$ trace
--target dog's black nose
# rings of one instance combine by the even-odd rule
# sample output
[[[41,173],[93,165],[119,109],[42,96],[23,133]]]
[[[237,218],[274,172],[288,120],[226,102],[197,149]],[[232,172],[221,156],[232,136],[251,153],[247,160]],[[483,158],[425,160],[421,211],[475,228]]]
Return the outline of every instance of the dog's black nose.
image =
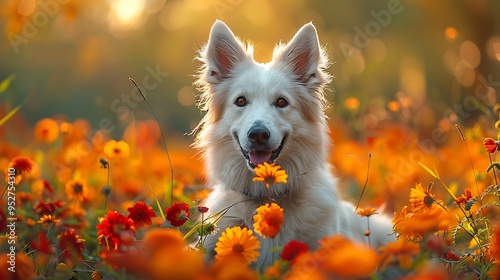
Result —
[[[262,126],[253,126],[249,131],[247,136],[251,143],[256,146],[261,146],[265,145],[268,141],[270,137],[270,133],[268,129]]]

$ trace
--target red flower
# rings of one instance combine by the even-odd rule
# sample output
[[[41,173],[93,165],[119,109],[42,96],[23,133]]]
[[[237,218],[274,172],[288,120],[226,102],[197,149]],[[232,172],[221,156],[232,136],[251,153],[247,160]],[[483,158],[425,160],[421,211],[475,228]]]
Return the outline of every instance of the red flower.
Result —
[[[202,213],[206,213],[209,209],[208,207],[202,206],[197,206],[197,208],[198,212]]]
[[[468,202],[472,197],[471,191],[467,188],[464,190],[464,194],[463,194],[455,199],[455,203],[458,204],[464,204]]]
[[[0,207],[0,232],[4,232],[7,228],[7,216],[5,212]]]
[[[59,246],[62,251],[62,255],[66,263],[71,266],[74,266],[77,261],[80,262],[82,261],[82,250],[86,248],[83,243],[84,240],[80,239],[78,234],[76,234],[75,229],[68,229],[59,236]]]
[[[500,144],[500,141],[497,141],[491,138],[483,138],[483,145],[488,153],[494,153],[497,151]]]
[[[31,248],[40,252],[42,252],[49,255],[50,254],[52,254],[52,251],[51,246],[46,237],[46,234],[43,232],[39,232],[38,237],[39,242],[33,241],[31,241],[30,244]]]
[[[108,250],[111,246],[115,250],[117,250],[118,246],[124,242],[123,238],[125,237],[129,238],[130,234],[135,234],[135,228],[133,220],[115,211],[109,210],[106,216],[99,218],[99,224],[95,227],[100,230],[97,233],[98,238],[98,243],[102,244],[104,238],[104,243],[107,244]]]
[[[138,201],[134,206],[128,208],[129,213],[128,218],[132,219],[134,222],[136,229],[142,228],[146,225],[148,226],[152,225],[152,221],[151,218],[156,217],[156,213],[153,210],[153,208],[142,201]]]
[[[15,169],[16,170],[16,174],[20,174],[24,172],[29,172],[33,169],[34,165],[34,162],[28,158],[23,156],[18,156],[11,160],[9,167],[11,167]]]
[[[187,220],[190,216],[189,208],[190,208],[188,204],[182,202],[180,203],[174,203],[173,205],[166,209],[166,218],[170,223],[173,226],[182,226]]]
[[[48,192],[49,190],[49,193],[53,193],[54,191],[53,187],[50,184],[47,180],[43,180],[42,182],[44,187]]]
[[[448,251],[445,256],[445,259],[451,261],[459,261],[460,259],[460,257],[451,251]]]
[[[283,248],[281,255],[281,259],[288,261],[293,263],[297,256],[305,252],[309,249],[309,246],[306,244],[295,240],[291,240],[293,241],[288,242]]]
[[[34,207],[35,212],[40,216],[45,215],[52,215],[59,209],[66,205],[66,204],[67,203],[60,200],[56,200],[58,201],[46,203],[42,201],[38,202]]]

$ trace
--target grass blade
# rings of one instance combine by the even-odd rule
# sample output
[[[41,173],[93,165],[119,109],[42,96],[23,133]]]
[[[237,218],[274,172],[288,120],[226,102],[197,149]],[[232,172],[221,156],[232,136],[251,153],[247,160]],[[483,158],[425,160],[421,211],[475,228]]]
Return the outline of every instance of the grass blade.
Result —
[[[438,173],[435,168],[435,171],[433,171],[428,167],[422,163],[420,162],[417,163],[432,176],[437,179],[440,180],[441,180]]]
[[[14,108],[9,112],[1,119],[0,120],[0,126],[1,126],[6,122],[16,113],[20,110],[23,105],[27,102],[28,98],[27,97],[24,101]]]
[[[10,85],[12,81],[15,77],[15,74],[11,74],[11,75],[4,79],[0,84],[0,94],[2,94],[7,90]]]

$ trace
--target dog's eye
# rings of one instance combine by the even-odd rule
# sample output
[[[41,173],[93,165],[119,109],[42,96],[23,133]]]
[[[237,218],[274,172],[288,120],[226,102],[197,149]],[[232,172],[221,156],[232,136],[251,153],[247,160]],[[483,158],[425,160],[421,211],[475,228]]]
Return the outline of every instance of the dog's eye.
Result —
[[[239,107],[245,107],[243,106],[247,105],[247,101],[245,97],[241,96],[239,97],[235,100],[234,104]]]
[[[283,108],[287,106],[288,106],[288,101],[284,98],[278,98],[275,103],[275,106],[279,108]]]

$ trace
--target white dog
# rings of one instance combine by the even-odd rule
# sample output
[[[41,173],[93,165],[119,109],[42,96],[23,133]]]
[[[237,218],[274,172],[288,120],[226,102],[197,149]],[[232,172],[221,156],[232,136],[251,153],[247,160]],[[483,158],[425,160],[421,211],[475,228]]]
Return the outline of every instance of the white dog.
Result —
[[[366,218],[355,215],[353,205],[342,200],[337,189],[337,181],[332,175],[327,159],[330,147],[323,89],[330,80],[330,76],[326,71],[328,61],[325,52],[319,44],[315,26],[310,23],[303,26],[288,44],[275,47],[272,62],[262,64],[254,61],[251,46],[245,45],[237,39],[225,23],[218,21],[212,27],[208,43],[201,52],[199,58],[203,63],[197,83],[202,91],[200,107],[207,112],[198,127],[195,145],[202,153],[205,160],[208,180],[213,190],[203,205],[209,207],[209,213],[215,213],[237,202],[244,201],[233,206],[217,225],[220,229],[218,235],[208,237],[204,247],[212,254],[220,233],[228,227],[242,224],[253,230],[253,216],[257,208],[267,202],[269,191],[262,182],[251,182],[254,175],[253,168],[262,162],[277,163],[288,173],[288,184],[273,184],[270,189],[272,198],[284,209],[284,223],[276,238],[260,238],[261,245],[260,256],[256,264],[261,269],[270,265],[279,255],[270,248],[282,246],[292,240],[304,242],[314,249],[318,247],[318,240],[331,234],[341,234],[358,241],[366,242]],[[379,215],[371,216],[371,246],[376,247],[394,239],[390,220]]]

